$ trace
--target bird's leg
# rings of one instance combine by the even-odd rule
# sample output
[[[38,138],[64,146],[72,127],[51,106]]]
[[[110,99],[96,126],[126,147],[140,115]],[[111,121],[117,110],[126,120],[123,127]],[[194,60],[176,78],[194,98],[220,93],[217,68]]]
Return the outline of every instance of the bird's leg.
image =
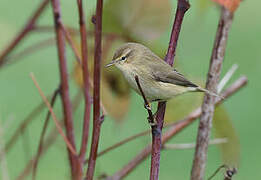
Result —
[[[149,111],[149,116],[147,117],[148,121],[148,123],[151,125],[149,126],[153,126],[157,125],[156,118],[156,113],[154,114],[152,113],[152,109],[149,103],[144,103],[144,108],[147,109],[148,113]]]
[[[149,103],[144,103],[144,108],[148,110],[149,111],[151,111],[151,107]]]

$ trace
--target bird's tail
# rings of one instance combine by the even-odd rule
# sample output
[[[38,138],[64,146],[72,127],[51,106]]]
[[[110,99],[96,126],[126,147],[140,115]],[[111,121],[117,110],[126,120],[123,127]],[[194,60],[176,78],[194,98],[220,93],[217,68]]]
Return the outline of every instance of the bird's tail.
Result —
[[[212,96],[218,97],[219,98],[224,99],[224,97],[217,94],[206,89],[199,87],[195,88],[198,90],[196,91],[204,92]]]

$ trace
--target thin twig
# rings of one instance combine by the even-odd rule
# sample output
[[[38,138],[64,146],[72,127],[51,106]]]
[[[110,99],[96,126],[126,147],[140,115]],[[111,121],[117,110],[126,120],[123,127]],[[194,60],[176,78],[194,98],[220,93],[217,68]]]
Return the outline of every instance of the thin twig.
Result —
[[[143,91],[139,81],[139,78],[136,74],[135,79],[135,80],[140,92],[141,92],[142,96],[144,100],[144,105],[148,112],[149,117],[148,118],[150,123],[153,123],[152,126],[154,125],[154,117],[149,103]]]
[[[50,47],[50,45],[54,45],[55,39],[54,37],[51,37],[38,42],[31,45],[22,50],[22,51],[10,56],[9,58],[9,56],[5,58],[6,63],[5,66],[8,66],[16,64],[20,59],[28,55],[30,55],[35,52],[39,50],[42,50],[48,47]]]
[[[161,141],[162,128],[164,123],[164,118],[166,106],[166,102],[159,102],[158,105],[156,117],[156,126],[152,126],[152,146],[151,161],[150,180],[158,180],[159,174],[160,159]],[[169,43],[168,51],[166,55],[165,60],[168,64],[172,66],[174,62],[174,60],[177,44],[180,31],[183,20],[183,18],[187,10],[189,9],[190,5],[188,1],[186,0],[178,0],[176,14],[172,29],[171,35]]]
[[[197,143],[187,143],[185,144],[165,144],[163,147],[163,149],[182,149],[180,150],[186,149],[190,149],[195,148],[196,144]],[[211,140],[209,142],[210,145],[214,145],[226,143],[228,142],[227,138],[219,138]]]
[[[33,166],[33,168],[32,179],[35,180],[36,178],[37,169],[38,165],[38,161],[40,157],[41,151],[42,153],[44,139],[47,129],[48,123],[49,125],[49,121],[51,114],[49,110],[45,119],[44,124],[40,137],[37,153],[35,159]],[[57,97],[60,92],[60,86],[54,91],[51,101],[51,107],[53,108],[54,105],[56,101]]]
[[[238,68],[238,65],[236,64],[234,64],[225,75],[219,83],[217,87],[217,93],[220,93],[223,89],[224,87],[228,82],[231,78],[234,73],[235,73]]]
[[[102,16],[103,4],[103,0],[97,0],[96,9],[96,13],[95,34],[95,44],[94,65],[94,86],[93,101],[94,99],[93,106],[93,129],[92,136],[91,149],[89,157],[89,161],[86,175],[86,179],[88,180],[92,180],[94,175],[95,168],[97,155],[98,146],[99,142],[100,132],[102,121],[103,123],[104,116],[100,117],[100,84],[101,68],[102,46]]]
[[[74,149],[76,150],[74,131],[73,119],[71,103],[69,92],[69,88],[68,77],[65,47],[64,33],[61,27],[62,21],[61,17],[60,2],[59,0],[52,0],[52,5],[54,21],[56,36],[57,47],[59,59],[60,79],[61,83],[62,105],[63,105],[64,117],[66,131],[67,137],[69,141],[73,148]],[[77,176],[78,162],[78,157],[71,153],[71,151],[67,148],[70,163],[71,169],[71,173],[73,179]]]
[[[109,152],[127,143],[138,138],[139,137],[141,137],[147,135],[151,132],[151,130],[148,130],[141,132],[133,135],[114,144],[103,150],[97,154],[97,157],[99,157],[107,153],[108,152]],[[172,122],[171,123],[165,124],[163,128],[166,128],[174,125],[177,123]],[[86,161],[85,159],[85,164],[88,163],[88,158]]]
[[[103,32],[102,35],[103,36],[111,38],[116,38],[122,40],[126,40],[124,41],[130,40],[129,37],[124,36],[124,34],[120,34],[109,32]],[[32,30],[36,32],[51,32],[53,31],[53,27],[48,25],[44,26],[45,25],[36,25],[38,26],[34,26]],[[70,34],[76,35],[80,35],[79,30],[76,28],[71,26],[65,25],[66,29],[68,30]],[[91,36],[94,36],[95,34],[95,32],[93,31],[87,31],[87,34]]]
[[[191,174],[191,180],[203,180],[205,172],[206,161],[207,159],[208,141],[209,141],[212,124],[212,120],[214,112],[215,104],[215,99],[217,98],[208,94],[205,94],[204,100],[202,106],[202,114],[200,119],[197,138],[197,142]],[[217,91],[217,87],[221,71],[221,69],[225,53],[227,39],[229,30],[232,23],[233,15],[229,10],[222,8],[222,10],[215,41],[212,53],[210,65],[207,79],[206,88],[210,91],[215,93]]]
[[[126,176],[138,165],[148,156],[150,155],[152,149],[151,144],[146,147],[135,157],[127,164],[121,169],[112,176],[109,177],[105,180],[119,180],[125,177]],[[197,119],[201,114],[201,108],[198,108],[187,116],[185,119],[176,123],[168,130],[166,131],[162,137],[162,144],[166,143],[168,140],[178,133]],[[221,98],[217,99],[216,104],[217,106],[240,89],[247,84],[247,77],[243,76],[233,83],[230,87],[226,89],[222,95],[225,99]]]
[[[81,161],[81,163],[84,163],[84,160],[88,143],[89,132],[90,116],[91,100],[89,91],[90,89],[89,75],[88,66],[88,62],[87,33],[85,21],[85,17],[83,8],[83,4],[82,0],[77,0],[78,9],[79,15],[79,24],[80,28],[81,44],[82,64],[82,73],[84,86],[83,90],[84,92],[84,99],[85,105],[83,122],[82,139],[79,157]]]
[[[67,138],[63,132],[62,127],[59,122],[53,110],[51,105],[48,100],[45,96],[38,83],[32,72],[30,75],[34,83],[34,84],[38,90],[39,93],[49,110],[53,119],[57,129],[61,136],[63,137],[64,141],[66,144],[71,153],[74,153],[72,154],[76,155],[76,151],[74,147],[70,144],[70,142]]]
[[[80,52],[78,50],[75,44],[75,43],[71,37],[70,33],[67,29],[63,24],[62,22],[61,25],[61,29],[62,29],[66,39],[68,43],[72,49],[75,55],[77,61],[80,65],[82,64]]]
[[[5,59],[7,56],[21,41],[32,29],[32,28],[44,10],[49,2],[49,0],[43,0],[38,7],[31,17],[20,32],[17,35],[11,43],[4,49],[0,55],[0,68],[6,61],[6,59]]]
[[[57,138],[59,134],[56,128],[57,127],[54,127],[45,139],[42,149],[41,153],[39,155],[39,161],[41,156],[43,156],[52,145],[53,145]],[[24,167],[23,171],[21,171],[21,172],[16,179],[17,180],[22,180],[26,178],[30,173],[33,167],[34,162],[36,158],[36,155],[34,155],[31,159]],[[73,113],[79,107],[81,98],[81,93],[80,90],[74,98],[73,101]],[[59,121],[59,125],[60,123],[63,128],[64,126],[64,119],[63,119]]]

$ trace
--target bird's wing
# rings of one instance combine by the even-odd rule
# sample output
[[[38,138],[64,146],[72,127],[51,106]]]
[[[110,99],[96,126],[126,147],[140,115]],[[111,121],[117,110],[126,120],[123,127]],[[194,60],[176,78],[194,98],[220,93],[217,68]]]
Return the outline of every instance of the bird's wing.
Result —
[[[159,71],[156,67],[152,73],[155,80],[160,81],[165,83],[169,83],[182,86],[189,87],[198,87],[197,85],[193,83],[188,80],[180,73],[175,70],[175,69],[171,71]]]
[[[168,64],[157,56],[155,54],[154,58],[147,58],[151,61],[150,65],[151,73],[154,79],[161,82],[175,84],[173,85],[178,85],[188,87],[198,87],[197,85],[193,83],[188,80],[180,73],[176,70],[174,69]]]

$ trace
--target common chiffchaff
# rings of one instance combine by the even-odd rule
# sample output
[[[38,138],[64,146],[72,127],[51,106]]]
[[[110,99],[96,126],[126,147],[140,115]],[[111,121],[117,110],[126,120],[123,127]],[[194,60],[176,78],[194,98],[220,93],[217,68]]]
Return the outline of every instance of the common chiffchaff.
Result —
[[[141,44],[135,43],[126,43],[119,47],[116,51],[111,62],[105,66],[108,67],[114,65],[121,71],[132,88],[140,95],[140,91],[135,80],[135,76],[137,75],[143,91],[146,97],[149,102],[158,101],[165,101],[171,98],[186,92],[194,92],[199,91],[208,93],[214,96],[219,96],[205,89],[204,89],[188,80],[180,73],[174,69],[168,64],[159,57],[153,53],[150,49]]]

